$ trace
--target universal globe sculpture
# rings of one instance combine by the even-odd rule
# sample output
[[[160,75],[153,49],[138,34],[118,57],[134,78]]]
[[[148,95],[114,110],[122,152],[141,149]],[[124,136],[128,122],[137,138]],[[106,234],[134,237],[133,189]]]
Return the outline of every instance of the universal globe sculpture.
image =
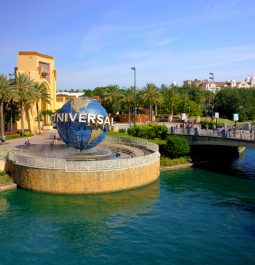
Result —
[[[54,120],[57,124],[57,129],[60,137],[68,146],[82,150],[91,148],[99,144],[105,137],[109,129],[110,124],[112,127],[112,119],[109,118],[107,113],[103,106],[95,100],[90,99],[86,97],[81,98],[76,98],[69,101],[62,107],[59,113],[55,115]]]
[[[49,143],[47,138],[46,143],[38,144],[31,144],[24,153],[24,146],[18,146],[16,150],[9,152],[8,163],[8,171],[19,187],[36,191],[54,193],[77,194],[89,194],[111,192],[140,187],[148,184],[158,179],[160,171],[160,155],[158,151],[158,146],[143,139],[115,137],[108,137],[107,141],[103,141],[97,148],[92,148],[101,142],[104,138],[109,128],[113,126],[113,121],[107,114],[105,110],[97,101],[85,97],[74,99],[65,104],[60,111],[52,117],[52,121],[57,124],[58,133],[64,142]],[[79,153],[79,150],[86,149]]]

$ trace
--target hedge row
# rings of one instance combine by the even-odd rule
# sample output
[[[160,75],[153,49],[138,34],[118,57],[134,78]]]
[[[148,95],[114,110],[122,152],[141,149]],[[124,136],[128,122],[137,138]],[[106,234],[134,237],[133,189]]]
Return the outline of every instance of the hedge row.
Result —
[[[12,134],[6,135],[6,140],[10,140],[20,138],[21,136],[21,132],[20,134],[18,133],[16,134]],[[25,131],[24,133],[24,137],[29,137],[33,135],[29,132],[29,131]]]
[[[11,135],[6,135],[6,139],[8,140],[20,138],[20,134],[9,134]]]
[[[128,132],[128,134],[135,137],[139,137],[147,139],[153,139],[157,138],[162,139],[166,139],[167,133],[168,128],[164,125],[150,124],[146,125],[139,125],[130,127],[127,132]]]

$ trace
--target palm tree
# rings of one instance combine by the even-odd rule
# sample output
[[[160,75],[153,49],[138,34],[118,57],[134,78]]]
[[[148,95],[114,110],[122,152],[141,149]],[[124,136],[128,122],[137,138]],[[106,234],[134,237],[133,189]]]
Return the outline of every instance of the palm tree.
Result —
[[[39,102],[40,100],[44,102],[49,104],[51,99],[50,94],[49,94],[47,89],[43,83],[35,82],[34,85],[34,89],[37,95],[36,100],[36,109],[37,113],[38,129],[39,133],[41,133],[40,118],[39,106]]]
[[[130,110],[132,106],[134,103],[134,92],[135,94],[134,88],[128,88],[126,91],[125,89],[121,95],[121,102],[122,102],[127,106],[128,110],[128,121],[130,124]]]
[[[13,87],[13,86],[10,80],[9,81],[5,75],[0,75],[0,111],[1,125],[1,129],[2,137],[5,133],[4,118],[3,108],[4,102],[8,101],[9,100],[14,96]]]
[[[46,120],[47,122],[47,117],[49,117],[54,114],[54,112],[50,110],[46,109],[47,110],[42,110],[41,109],[40,114],[42,114],[44,118],[44,122],[46,126],[47,125]]]
[[[142,99],[145,104],[149,104],[149,107],[150,121],[152,121],[152,111],[153,105],[157,106],[156,105],[162,102],[162,96],[159,90],[156,86],[155,84],[149,83],[148,83],[143,90],[142,97]]]
[[[120,90],[118,86],[119,85],[111,85],[109,86],[108,86],[105,92],[104,99],[111,107],[113,115],[114,114],[116,114],[120,108],[121,91]]]
[[[163,95],[166,106],[169,107],[170,113],[173,117],[174,112],[174,108],[177,103],[179,97],[178,93],[177,88],[176,86],[170,86],[168,87],[166,86],[161,90]]]
[[[22,137],[24,134],[24,107],[32,102],[34,102],[36,95],[34,88],[34,84],[33,80],[31,80],[29,76],[22,73],[21,75],[20,73],[16,76],[15,83],[15,90],[20,108],[21,118],[21,129]],[[29,116],[28,117],[28,121],[30,125],[30,123]]]

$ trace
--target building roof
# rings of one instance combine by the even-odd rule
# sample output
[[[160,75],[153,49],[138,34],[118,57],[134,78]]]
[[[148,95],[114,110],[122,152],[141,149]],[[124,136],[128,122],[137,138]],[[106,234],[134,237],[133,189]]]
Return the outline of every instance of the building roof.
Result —
[[[56,94],[57,96],[60,95],[72,96],[81,97],[79,96],[84,96],[84,93],[82,92],[59,92],[59,90]]]
[[[54,59],[53,56],[42,54],[35,51],[21,51],[20,50],[19,55],[34,55],[45,58],[50,59]]]

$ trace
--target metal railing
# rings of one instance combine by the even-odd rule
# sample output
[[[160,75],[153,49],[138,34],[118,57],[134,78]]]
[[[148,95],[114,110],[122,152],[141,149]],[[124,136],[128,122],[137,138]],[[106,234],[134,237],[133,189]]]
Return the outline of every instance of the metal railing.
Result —
[[[229,130],[219,129],[204,129],[184,128],[178,128],[170,127],[168,131],[169,134],[185,135],[190,136],[198,136],[218,138],[228,139],[237,140],[241,140],[245,141],[254,142],[255,140],[255,133],[253,132],[244,131],[239,129],[233,130],[234,129]]]
[[[126,137],[118,136],[120,137],[112,136],[108,136],[101,142],[106,144],[111,143],[118,143],[131,145],[139,147],[140,146],[152,151],[159,151],[159,147],[158,145],[141,138],[131,137]]]
[[[8,159],[12,161],[15,164],[36,168],[55,169],[60,169],[66,171],[77,172],[81,171],[86,172],[109,171],[127,169],[137,167],[141,167],[152,163],[158,160],[160,156],[158,149],[158,145],[146,141],[146,140],[137,138],[117,137],[108,137],[103,141],[106,143],[112,143],[131,144],[138,147],[141,146],[153,152],[143,156],[121,159],[117,159],[94,161],[76,161],[58,158],[44,157],[37,157],[30,154],[21,150],[10,151]]]

